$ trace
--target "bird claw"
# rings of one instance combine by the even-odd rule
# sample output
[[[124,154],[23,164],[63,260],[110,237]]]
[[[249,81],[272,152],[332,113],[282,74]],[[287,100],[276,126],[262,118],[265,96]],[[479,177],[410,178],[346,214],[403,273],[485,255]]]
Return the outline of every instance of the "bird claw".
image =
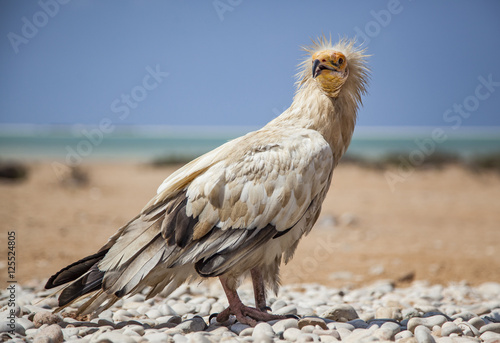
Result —
[[[300,317],[296,315],[292,314],[289,314],[285,315],[285,317],[290,319],[292,318],[298,320],[300,320]]]
[[[241,304],[232,309],[231,307],[226,308],[225,310],[218,314],[213,314],[209,316],[209,321],[215,317],[218,323],[221,323],[227,321],[230,315],[234,315],[240,323],[249,325],[253,327],[259,322],[265,322],[273,320],[278,320],[290,318],[286,315],[274,315],[266,312],[266,310],[272,310],[266,306],[263,310],[251,307],[245,306]],[[297,318],[295,315],[293,318]]]
[[[220,314],[218,313],[212,313],[214,314],[210,314],[208,322],[210,325],[210,323],[213,318],[218,318],[216,317]]]

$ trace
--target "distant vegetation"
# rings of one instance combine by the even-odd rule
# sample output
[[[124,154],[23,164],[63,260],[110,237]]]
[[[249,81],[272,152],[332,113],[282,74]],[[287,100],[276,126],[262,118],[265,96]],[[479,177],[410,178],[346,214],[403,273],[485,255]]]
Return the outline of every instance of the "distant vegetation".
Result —
[[[17,181],[21,181],[27,178],[28,174],[28,167],[18,162],[14,162],[0,161],[0,179],[4,180]]]
[[[464,158],[455,154],[443,152],[435,152],[424,159],[422,163],[417,167],[420,169],[439,169],[449,165],[460,165],[473,171],[484,171],[488,170],[500,172],[500,152],[494,154],[477,156],[468,158]],[[341,161],[342,164],[354,164],[365,168],[382,169],[380,170],[396,167],[401,164],[401,157],[406,155],[402,153],[389,154],[377,159],[373,159],[350,155],[348,154],[343,157]],[[167,156],[154,159],[150,164],[157,167],[176,165],[188,163],[194,157],[184,156]]]
[[[435,152],[425,158],[421,164],[414,167],[421,169],[440,169],[446,166],[453,165],[459,165],[464,167],[473,171],[484,171],[488,170],[500,172],[500,152],[488,155],[481,155],[465,158],[455,154],[443,152]],[[341,163],[354,164],[364,167],[379,169],[386,169],[399,166],[401,163],[401,156],[405,156],[406,154],[396,153],[386,155],[379,159],[369,159],[357,156],[351,156],[347,155],[342,158]]]

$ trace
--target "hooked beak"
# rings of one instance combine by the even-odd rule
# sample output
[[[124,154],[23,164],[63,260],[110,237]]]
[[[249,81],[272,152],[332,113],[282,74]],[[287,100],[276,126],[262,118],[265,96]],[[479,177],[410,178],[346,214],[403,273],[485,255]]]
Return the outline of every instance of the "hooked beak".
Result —
[[[335,70],[335,69],[329,66],[322,63],[321,63],[319,59],[317,59],[313,61],[312,72],[312,77],[315,78],[317,77],[322,70],[327,69],[331,70]]]

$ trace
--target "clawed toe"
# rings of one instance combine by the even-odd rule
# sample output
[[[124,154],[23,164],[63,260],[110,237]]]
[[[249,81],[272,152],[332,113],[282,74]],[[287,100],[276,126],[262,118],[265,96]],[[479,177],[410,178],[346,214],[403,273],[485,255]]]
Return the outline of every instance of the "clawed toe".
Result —
[[[212,318],[216,318],[217,322],[221,323],[229,319],[229,315],[234,315],[238,321],[238,322],[252,326],[254,326],[259,322],[265,322],[275,320],[290,318],[299,318],[294,315],[274,315],[267,312],[266,311],[271,309],[267,307],[262,310],[256,308],[244,306],[239,306],[233,309],[229,307],[220,313],[216,314],[212,314],[209,318],[209,322]]]

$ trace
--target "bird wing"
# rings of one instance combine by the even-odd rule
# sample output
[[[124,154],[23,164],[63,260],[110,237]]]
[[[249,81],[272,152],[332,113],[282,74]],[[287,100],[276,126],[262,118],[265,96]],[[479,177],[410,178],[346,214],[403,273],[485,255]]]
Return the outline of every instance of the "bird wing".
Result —
[[[160,187],[156,196],[146,207],[141,214],[118,231],[103,248],[109,249],[94,271],[103,278],[103,289],[105,293],[118,297],[151,285],[156,293],[169,283],[180,284],[190,275],[181,275],[186,265],[194,266],[200,276],[215,276],[223,274],[270,241],[285,235],[306,213],[311,204],[328,186],[334,163],[330,146],[317,131],[305,129],[269,129],[265,128],[232,141],[193,161],[166,179]]]

